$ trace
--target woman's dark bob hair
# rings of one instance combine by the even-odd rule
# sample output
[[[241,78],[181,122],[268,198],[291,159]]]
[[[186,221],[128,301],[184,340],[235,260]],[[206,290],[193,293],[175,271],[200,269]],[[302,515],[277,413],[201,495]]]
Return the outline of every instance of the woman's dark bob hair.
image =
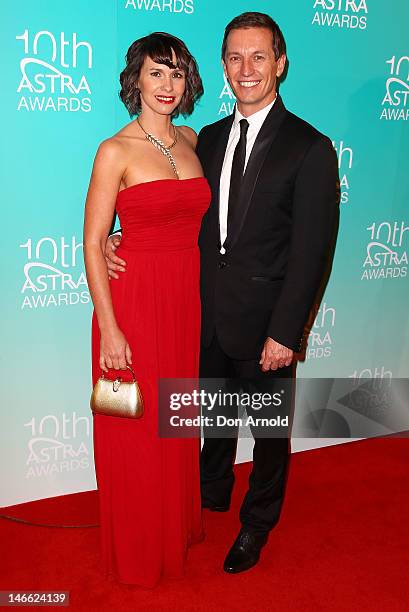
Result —
[[[126,53],[126,66],[120,75],[121,90],[119,94],[131,117],[137,115],[141,112],[141,96],[136,84],[143,64],[146,57],[150,57],[154,62],[165,65],[172,69],[179,69],[184,71],[186,79],[186,88],[179,105],[171,116],[176,117],[180,114],[186,116],[192,113],[196,102],[202,95],[204,90],[195,59],[190,53],[183,41],[176,37],[164,32],[155,32],[133,42]],[[176,64],[171,61],[175,56]]]

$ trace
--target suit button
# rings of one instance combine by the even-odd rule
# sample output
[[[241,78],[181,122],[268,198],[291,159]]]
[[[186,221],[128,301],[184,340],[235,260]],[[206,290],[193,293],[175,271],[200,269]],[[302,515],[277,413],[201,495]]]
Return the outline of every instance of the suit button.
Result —
[[[224,269],[222,268],[226,267],[227,263],[224,261],[220,261],[218,265],[219,269]]]

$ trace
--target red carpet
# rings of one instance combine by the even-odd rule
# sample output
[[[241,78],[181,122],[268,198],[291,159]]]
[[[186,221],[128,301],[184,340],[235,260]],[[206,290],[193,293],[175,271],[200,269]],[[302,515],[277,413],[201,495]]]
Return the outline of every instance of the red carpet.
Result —
[[[221,568],[224,557],[238,530],[238,510],[249,471],[249,463],[236,467],[237,480],[232,510],[227,514],[205,513],[206,541],[191,548],[185,579],[164,581],[153,591],[102,581],[98,566],[98,528],[62,529],[30,526],[7,520],[0,520],[1,553],[0,558],[0,590],[70,590],[71,610],[147,610],[151,612],[172,610],[211,611],[337,611],[366,610],[391,612],[409,609],[409,583],[407,576],[409,549],[408,508],[409,439],[391,438],[360,441],[293,455],[282,519],[271,535],[258,566],[251,571],[235,576],[225,574]],[[89,492],[7,508],[3,512],[27,520],[57,524],[90,524],[98,522],[96,492]]]

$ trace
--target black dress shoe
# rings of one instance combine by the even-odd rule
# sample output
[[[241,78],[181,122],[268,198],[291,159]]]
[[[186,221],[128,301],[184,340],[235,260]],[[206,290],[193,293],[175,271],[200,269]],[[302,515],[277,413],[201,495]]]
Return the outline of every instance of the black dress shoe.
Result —
[[[267,535],[256,535],[242,528],[237,538],[226,557],[224,564],[224,571],[228,573],[238,573],[247,570],[256,565],[259,559],[261,549],[267,541],[268,537]]]
[[[220,505],[220,506],[212,504],[208,502],[203,501],[202,504],[202,508],[217,512],[225,512],[229,511],[230,507],[229,505]]]

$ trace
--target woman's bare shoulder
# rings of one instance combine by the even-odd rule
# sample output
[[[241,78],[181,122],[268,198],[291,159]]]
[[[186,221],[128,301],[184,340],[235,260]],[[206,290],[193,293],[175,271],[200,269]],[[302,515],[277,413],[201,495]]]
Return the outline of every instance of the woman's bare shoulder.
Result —
[[[112,154],[119,152],[126,149],[129,145],[133,146],[139,142],[143,142],[144,138],[141,136],[140,131],[136,128],[134,120],[124,126],[116,133],[102,142],[100,146],[104,145],[103,146],[112,151]]]
[[[97,153],[98,155],[108,159],[114,159],[123,152],[123,144],[120,137],[119,139],[116,134],[104,140],[99,144]]]
[[[117,134],[102,141],[99,145],[96,154],[94,164],[94,170],[104,173],[108,172],[116,174],[123,174],[127,161],[127,149],[121,138],[119,138]]]
[[[98,158],[102,158],[107,161],[120,162],[126,159],[135,146],[144,141],[131,123],[126,125],[113,135],[100,143],[97,153]]]
[[[191,128],[188,126],[184,125],[182,126],[178,126],[177,128],[179,133],[181,133],[183,137],[187,140],[192,147],[193,148],[195,148],[197,143],[197,135],[195,131]]]

